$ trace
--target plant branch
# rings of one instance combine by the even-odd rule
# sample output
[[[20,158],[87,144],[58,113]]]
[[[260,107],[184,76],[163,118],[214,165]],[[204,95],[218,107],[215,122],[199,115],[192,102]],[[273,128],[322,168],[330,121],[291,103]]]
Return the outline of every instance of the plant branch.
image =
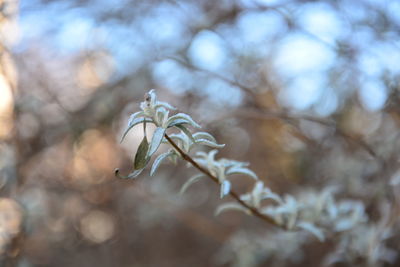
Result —
[[[167,134],[163,134],[167,140],[180,154],[184,160],[190,163],[193,167],[197,169],[208,177],[212,180],[217,184],[220,184],[218,178],[212,174],[206,169],[198,164],[195,160],[183,151]],[[252,214],[265,222],[279,227],[281,228],[283,227],[279,225],[272,219],[263,214],[257,209],[249,205],[240,198],[239,194],[233,191],[229,191],[229,195],[237,201],[240,205],[249,210]]]

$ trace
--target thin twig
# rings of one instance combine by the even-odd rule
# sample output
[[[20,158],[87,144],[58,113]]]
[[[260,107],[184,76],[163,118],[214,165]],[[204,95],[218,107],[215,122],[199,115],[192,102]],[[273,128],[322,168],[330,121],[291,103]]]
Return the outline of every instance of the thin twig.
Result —
[[[216,183],[219,184],[219,179],[208,171],[208,170],[201,166],[193,159],[187,154],[166,134],[164,135],[167,140],[180,154],[184,160],[190,163],[193,167],[197,169],[208,177]],[[279,227],[281,228],[283,227],[279,225],[272,219],[263,214],[257,209],[249,205],[240,198],[239,194],[231,190],[229,193],[230,196],[236,200],[239,204],[247,209],[255,216],[268,223]]]

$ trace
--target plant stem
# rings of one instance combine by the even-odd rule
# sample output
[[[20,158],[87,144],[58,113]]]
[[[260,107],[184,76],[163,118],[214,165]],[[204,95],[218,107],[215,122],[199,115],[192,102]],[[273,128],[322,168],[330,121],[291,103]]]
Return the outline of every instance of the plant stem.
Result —
[[[192,158],[181,149],[166,133],[165,135],[164,135],[167,140],[181,155],[184,160],[190,163],[193,167],[197,169],[208,177],[216,183],[219,184],[219,179],[208,171],[208,170],[201,166]],[[278,225],[274,220],[261,213],[259,210],[254,207],[251,206],[242,200],[240,198],[239,194],[231,190],[228,194],[233,198],[241,205],[247,209],[255,216],[264,221],[268,223],[282,228],[282,226]]]

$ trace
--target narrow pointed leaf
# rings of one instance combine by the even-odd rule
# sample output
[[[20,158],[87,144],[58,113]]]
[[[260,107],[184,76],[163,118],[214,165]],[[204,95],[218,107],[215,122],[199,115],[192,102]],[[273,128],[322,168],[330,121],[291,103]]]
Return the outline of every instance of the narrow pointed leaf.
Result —
[[[149,151],[148,149],[147,157],[149,157],[150,158],[157,150],[162,141],[165,131],[165,129],[161,127],[157,127],[153,134],[153,136],[151,142],[149,146]]]
[[[144,112],[143,111],[139,111],[134,113],[130,116],[130,117],[128,121],[128,126],[130,126],[133,122],[136,119],[144,116]]]
[[[135,156],[134,163],[134,168],[135,170],[142,169],[146,166],[147,160],[147,153],[149,148],[149,144],[147,140],[146,136],[144,136],[139,146]]]
[[[235,202],[227,202],[229,203],[220,204],[222,205],[218,206],[214,214],[216,216],[222,213],[223,212],[231,210],[241,211],[249,215],[251,215],[251,211],[250,210]]]
[[[236,174],[241,174],[246,175],[250,177],[256,179],[254,180],[258,180],[258,178],[256,174],[248,168],[240,167],[232,166],[234,167],[229,168],[226,173],[227,175]]]
[[[161,154],[156,158],[153,164],[150,172],[150,176],[153,176],[156,171],[160,165],[162,161],[173,154],[173,152],[172,151],[168,151],[168,152]]]
[[[189,115],[183,113],[179,113],[177,114],[172,116],[168,119],[167,123],[168,127],[171,127],[172,125],[176,125],[176,121],[179,120],[179,121],[183,121],[188,124],[192,125],[192,126],[197,128],[201,128],[201,126],[194,121]],[[178,124],[182,124],[181,122]]]
[[[215,138],[210,134],[206,132],[197,132],[193,134],[193,136],[195,140],[204,139],[211,141],[215,143],[217,143]]]
[[[297,228],[298,227],[309,232],[315,236],[319,241],[323,242],[325,238],[325,237],[321,229],[320,229],[313,224],[308,222],[301,222],[297,224]]]
[[[120,142],[122,142],[126,136],[129,131],[135,126],[139,124],[144,122],[145,121],[150,123],[154,123],[153,122],[151,119],[147,118],[140,117],[132,120],[128,123],[128,127],[127,128],[124,132]]]
[[[196,156],[200,157],[204,159],[207,159],[208,158],[208,154],[206,152],[202,151],[198,151],[197,153],[196,151]]]
[[[167,121],[167,126],[168,124],[167,128],[169,128],[173,127],[177,125],[189,124],[187,120],[181,119],[175,119],[174,121],[170,122]],[[170,116],[169,120],[171,118]]]
[[[226,145],[224,144],[218,144],[212,141],[205,139],[199,139],[194,143],[204,145],[214,148],[222,148]]]
[[[188,128],[187,128],[182,124],[179,124],[175,125],[175,127],[179,128],[193,143],[195,143],[195,139],[193,138],[192,134]]]
[[[176,108],[169,104],[169,103],[161,101],[157,101],[156,106],[155,104],[155,108],[162,107],[173,110],[176,110]]]
[[[231,184],[228,180],[224,180],[221,184],[220,193],[220,198],[223,198],[225,195],[229,194],[231,186]]]
[[[204,177],[204,175],[202,174],[198,174],[192,177],[183,184],[180,191],[180,194],[183,194],[189,187],[190,186],[194,183],[200,180],[200,178]]]
[[[272,191],[268,189],[266,190],[262,193],[262,199],[269,199],[273,200],[278,203],[281,204],[283,203],[282,200],[278,194],[272,192]]]
[[[143,170],[144,169],[134,170],[133,172],[126,176],[120,175],[119,170],[120,169],[116,169],[115,172],[115,176],[119,177],[117,178],[126,179],[132,179],[137,177]]]

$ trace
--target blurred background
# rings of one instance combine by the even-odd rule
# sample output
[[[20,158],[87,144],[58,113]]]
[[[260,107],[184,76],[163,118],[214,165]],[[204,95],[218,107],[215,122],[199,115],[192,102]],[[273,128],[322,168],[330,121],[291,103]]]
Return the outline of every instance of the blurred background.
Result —
[[[327,186],[339,186],[341,196],[363,201],[371,221],[378,221],[385,205],[391,207],[388,215],[398,218],[400,124],[400,0],[320,0],[202,0],[170,1],[147,0],[0,0],[0,266],[122,266],[320,266],[335,246],[335,240],[321,243],[281,235],[255,218],[237,213],[227,213],[214,218],[214,211],[219,202],[218,189],[211,181],[196,183],[185,195],[178,195],[181,184],[196,172],[182,164],[163,164],[155,177],[149,177],[147,170],[136,180],[117,180],[112,172],[118,167],[124,174],[132,171],[132,160],[142,136],[142,128],[133,129],[123,143],[119,141],[130,114],[138,110],[145,92],[155,87],[159,98],[188,113],[220,142],[227,144],[219,156],[250,162],[250,166],[269,187],[282,194],[299,192],[308,188],[319,190]],[[396,256],[399,246],[399,225],[396,221],[390,226],[394,233],[382,241]],[[252,185],[234,177],[235,191],[247,192]],[[399,267],[400,262],[394,255],[382,265]],[[254,242],[255,236],[265,236],[263,241]],[[336,266],[356,266],[349,263]]]

